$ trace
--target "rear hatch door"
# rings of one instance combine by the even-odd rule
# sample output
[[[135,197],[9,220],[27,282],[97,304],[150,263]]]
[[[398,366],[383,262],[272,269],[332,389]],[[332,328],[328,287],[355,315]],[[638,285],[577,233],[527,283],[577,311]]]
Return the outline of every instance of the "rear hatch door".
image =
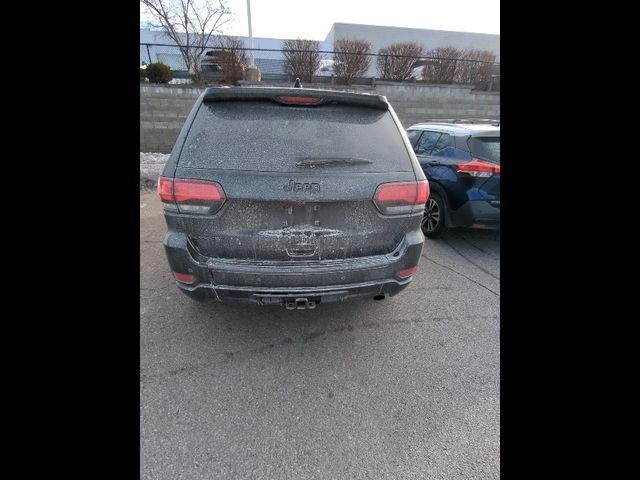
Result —
[[[417,180],[406,144],[387,107],[381,104],[351,104],[327,100],[316,106],[280,103],[269,98],[231,99],[216,98],[201,105],[183,146],[175,174],[175,178],[191,178],[216,181],[223,187],[227,200],[219,212],[212,216],[184,215],[182,221],[192,244],[201,254],[209,257],[263,260],[301,261],[335,259],[391,253],[416,221],[415,215],[383,216],[372,202],[377,186],[385,182]]]

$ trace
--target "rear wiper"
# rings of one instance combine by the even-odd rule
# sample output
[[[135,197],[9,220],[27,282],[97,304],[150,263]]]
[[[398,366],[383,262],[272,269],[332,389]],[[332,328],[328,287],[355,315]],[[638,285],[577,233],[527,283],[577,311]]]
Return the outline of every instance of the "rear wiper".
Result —
[[[300,160],[295,164],[298,166],[304,167],[308,166],[312,167],[316,166],[327,165],[342,164],[351,165],[370,164],[374,162],[366,159],[352,158],[345,158],[337,157],[335,158],[308,158]]]

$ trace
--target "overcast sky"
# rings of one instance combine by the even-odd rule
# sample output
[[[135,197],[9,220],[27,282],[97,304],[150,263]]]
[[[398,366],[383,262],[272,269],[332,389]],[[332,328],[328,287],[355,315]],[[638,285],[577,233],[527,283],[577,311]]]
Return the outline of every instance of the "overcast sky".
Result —
[[[500,16],[499,0],[296,0],[251,0],[252,28],[254,37],[279,38],[303,38],[323,41],[334,22],[351,23],[484,33],[499,34]],[[227,0],[234,13],[234,20],[223,27],[223,33],[230,35],[248,36],[246,0]],[[146,19],[141,15],[141,22]]]

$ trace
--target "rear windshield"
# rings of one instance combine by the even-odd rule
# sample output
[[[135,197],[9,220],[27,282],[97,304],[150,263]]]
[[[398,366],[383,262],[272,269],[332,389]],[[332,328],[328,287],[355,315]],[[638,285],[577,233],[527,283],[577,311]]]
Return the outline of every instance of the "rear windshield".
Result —
[[[401,135],[389,112],[365,107],[342,105],[324,105],[317,107],[284,106],[264,101],[203,102],[196,116],[185,142],[179,161],[181,167],[285,172],[300,171],[307,169],[337,172],[371,172],[412,171],[412,164]]]
[[[468,142],[469,147],[472,154],[481,158],[489,160],[500,165],[500,137],[471,137]]]

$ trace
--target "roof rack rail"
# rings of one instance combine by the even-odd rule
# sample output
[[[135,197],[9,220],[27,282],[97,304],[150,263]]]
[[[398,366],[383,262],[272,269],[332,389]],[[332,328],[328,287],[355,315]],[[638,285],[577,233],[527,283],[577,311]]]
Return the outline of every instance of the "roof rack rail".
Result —
[[[438,119],[428,119],[419,123],[442,123],[455,124],[459,123],[478,124],[490,124],[494,126],[500,126],[500,119],[484,119],[474,118],[452,119],[444,119],[440,118]]]

